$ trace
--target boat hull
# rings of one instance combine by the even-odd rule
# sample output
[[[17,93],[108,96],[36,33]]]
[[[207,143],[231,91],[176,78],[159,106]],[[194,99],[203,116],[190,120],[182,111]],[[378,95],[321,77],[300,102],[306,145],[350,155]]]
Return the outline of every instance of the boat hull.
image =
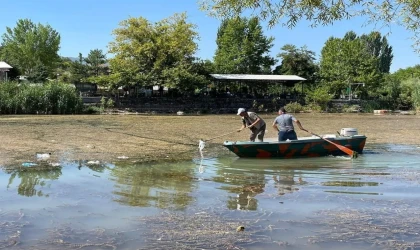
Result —
[[[318,157],[332,155],[336,156],[339,155],[347,155],[331,143],[319,138],[310,138],[308,139],[302,139],[289,141],[275,142],[237,142],[227,141],[222,145],[227,148],[238,156],[248,158],[289,158],[312,157]],[[358,153],[362,153],[367,137],[362,135],[355,135],[357,136],[345,137],[329,138],[327,139],[335,143],[346,147]]]

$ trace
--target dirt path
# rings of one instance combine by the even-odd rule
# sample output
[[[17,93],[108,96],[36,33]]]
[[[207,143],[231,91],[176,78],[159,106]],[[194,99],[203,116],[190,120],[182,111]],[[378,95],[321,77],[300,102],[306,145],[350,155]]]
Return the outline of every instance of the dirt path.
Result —
[[[234,131],[241,126],[240,118],[234,115],[172,116],[124,115],[90,115],[70,116],[0,116],[0,165],[7,165],[33,159],[36,152],[51,152],[55,160],[65,159],[70,160],[84,159],[89,160],[104,160],[108,161],[117,160],[119,156],[125,156],[141,161],[149,161],[161,159],[176,159],[191,158],[197,155],[198,140],[211,138]],[[402,115],[390,115],[380,116],[361,114],[296,114],[295,116],[301,121],[304,127],[316,133],[323,134],[332,134],[344,127],[357,127],[360,133],[368,136],[367,144],[374,143],[420,144],[420,116]],[[248,140],[248,132],[244,131],[213,140],[215,148],[223,150],[219,145],[225,140]],[[276,115],[262,115],[268,124],[266,138],[276,137],[276,133],[270,126]],[[305,132],[297,131],[298,136],[309,136]]]

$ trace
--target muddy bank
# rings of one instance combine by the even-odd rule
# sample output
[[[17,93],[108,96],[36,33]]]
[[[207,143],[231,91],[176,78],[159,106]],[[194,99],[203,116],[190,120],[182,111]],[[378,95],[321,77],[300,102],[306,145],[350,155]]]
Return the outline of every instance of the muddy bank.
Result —
[[[126,157],[135,161],[146,162],[160,160],[169,160],[188,159],[198,156],[197,148],[199,139],[208,139],[234,131],[241,126],[240,119],[237,115],[170,116],[146,115],[90,115],[70,116],[0,116],[0,165],[18,164],[24,161],[33,161],[36,152],[52,152],[51,160],[90,160],[113,161]],[[368,136],[367,145],[374,143],[419,144],[420,138],[419,132],[420,116],[398,115],[334,114],[297,114],[296,116],[302,123],[305,128],[319,134],[332,134],[344,127],[357,127],[360,133]],[[234,133],[211,141],[211,145],[207,146],[208,154],[228,153],[219,145],[225,140],[248,140],[248,131],[243,131],[239,133]],[[270,126],[276,114],[262,115],[268,125],[268,131],[266,138],[276,137],[276,133]],[[304,131],[297,131],[298,136],[309,136]]]

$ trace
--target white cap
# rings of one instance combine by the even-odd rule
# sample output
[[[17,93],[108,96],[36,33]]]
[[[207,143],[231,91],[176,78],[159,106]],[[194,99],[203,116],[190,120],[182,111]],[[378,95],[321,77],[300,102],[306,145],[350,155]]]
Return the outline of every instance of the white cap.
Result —
[[[247,111],[243,108],[239,108],[238,111],[237,115],[239,115],[244,112]]]

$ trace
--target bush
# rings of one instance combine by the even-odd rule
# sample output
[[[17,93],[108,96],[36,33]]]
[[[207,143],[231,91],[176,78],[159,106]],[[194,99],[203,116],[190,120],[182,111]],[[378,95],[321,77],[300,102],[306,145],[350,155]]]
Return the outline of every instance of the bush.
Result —
[[[406,80],[402,82],[402,90],[400,96],[404,101],[402,102],[407,104],[406,105],[406,106],[410,106],[417,110],[420,110],[420,79],[415,78],[411,78]]]
[[[102,97],[100,101],[100,108],[99,106],[100,113],[102,113],[107,109],[114,107],[114,101],[110,98]]]
[[[379,109],[383,109],[382,105],[377,101],[371,100],[364,100],[362,101],[361,102],[361,107],[364,112],[373,113],[373,111]]]
[[[283,108],[285,108],[287,112],[292,113],[296,113],[300,112],[304,110],[303,106],[297,102],[293,102],[288,104]]]
[[[100,114],[101,112],[100,107],[94,106],[85,106],[83,109],[83,113],[86,114]]]
[[[347,113],[354,113],[356,110],[356,112],[360,112],[360,106],[358,105],[343,105],[342,110],[342,112]]]
[[[5,82],[0,84],[0,114],[70,114],[81,113],[83,105],[82,100],[73,86],[68,84],[60,83],[34,84],[19,84],[15,82]]]
[[[332,100],[332,94],[331,96],[328,92],[328,89],[325,87],[319,87],[317,88],[316,88],[312,91],[308,91],[305,99],[306,103],[320,106],[322,110],[326,110],[327,107],[329,102]]]
[[[304,106],[304,110],[310,112],[320,112],[322,111],[322,107],[316,104],[311,103],[309,104]]]

